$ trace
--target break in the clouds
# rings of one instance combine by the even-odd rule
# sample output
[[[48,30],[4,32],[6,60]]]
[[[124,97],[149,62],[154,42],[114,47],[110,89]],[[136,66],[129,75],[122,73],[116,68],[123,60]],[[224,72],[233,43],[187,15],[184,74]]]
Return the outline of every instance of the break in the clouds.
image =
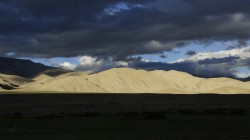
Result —
[[[249,17],[250,13],[250,0],[166,0],[107,0],[103,1],[91,0],[87,0],[83,1],[79,0],[45,0],[41,1],[27,0],[0,0],[0,55],[4,56],[10,53],[16,54],[13,56],[50,58],[57,57],[70,57],[86,55],[102,58],[111,56],[116,59],[123,60],[132,55],[161,53],[164,51],[170,51],[174,48],[179,47],[183,47],[193,41],[213,41],[237,39],[248,39],[250,32],[250,21]]]
[[[223,76],[232,77],[244,77],[249,76],[250,62],[250,47],[244,47],[246,48],[241,48],[215,52],[199,53],[196,54],[184,59],[180,59],[169,63],[161,62],[157,62],[143,61],[139,60],[129,64],[131,67],[147,69],[148,70],[154,70],[158,69],[167,70],[175,70],[187,72],[194,75],[209,77]],[[240,71],[243,66],[246,70],[242,72]]]
[[[185,59],[180,59],[173,62],[173,63],[180,62],[190,61],[195,62],[207,60],[218,59],[222,59],[236,57],[242,60],[245,60],[250,59],[250,47],[243,47],[245,48],[240,48],[228,50],[225,50],[217,52],[212,52],[200,53],[192,55],[190,55],[192,56]]]
[[[53,66],[59,67],[64,69],[76,71],[86,71],[91,73],[98,72],[109,69],[116,67],[128,67],[128,62],[122,61],[113,61],[112,58],[106,59],[99,59],[96,57],[86,56],[82,56],[78,58],[78,64],[73,64],[69,62],[55,63],[53,63]]]

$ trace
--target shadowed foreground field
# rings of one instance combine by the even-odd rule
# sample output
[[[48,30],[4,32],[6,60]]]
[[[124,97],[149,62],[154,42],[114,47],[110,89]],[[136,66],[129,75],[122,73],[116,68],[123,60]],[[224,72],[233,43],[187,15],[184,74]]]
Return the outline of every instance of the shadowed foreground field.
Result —
[[[165,139],[175,140],[246,140],[250,139],[250,95],[166,95],[138,94],[134,95],[130,94],[76,94],[72,95],[62,94],[30,94],[14,95],[0,94],[0,139],[6,140],[13,139],[60,140],[113,140],[167,140]]]

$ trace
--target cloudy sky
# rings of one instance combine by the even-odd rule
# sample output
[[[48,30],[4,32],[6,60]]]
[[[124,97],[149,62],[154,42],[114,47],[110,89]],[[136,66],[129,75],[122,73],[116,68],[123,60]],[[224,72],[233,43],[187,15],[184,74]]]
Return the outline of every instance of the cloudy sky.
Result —
[[[250,13],[250,0],[0,0],[0,56],[30,59],[47,65],[56,66],[68,69],[82,71],[90,71],[95,72],[115,67],[126,67],[139,68],[151,70],[158,69],[169,70],[171,69],[188,72],[195,75],[212,76],[231,76],[236,75],[240,77],[245,77],[250,75],[249,69],[250,65]]]

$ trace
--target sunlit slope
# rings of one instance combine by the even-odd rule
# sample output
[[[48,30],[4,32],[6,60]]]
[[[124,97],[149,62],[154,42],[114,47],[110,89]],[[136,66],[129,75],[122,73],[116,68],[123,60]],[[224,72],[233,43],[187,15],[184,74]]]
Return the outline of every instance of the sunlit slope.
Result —
[[[37,82],[44,82],[42,83],[47,82],[50,80],[54,78],[45,74],[42,74],[32,79]]]
[[[68,73],[60,75],[55,77],[51,77],[43,74],[33,79],[37,81],[21,86],[20,90],[23,91],[29,90],[30,91],[48,91],[67,92],[106,92],[106,90],[100,88],[96,85],[88,81],[86,77],[87,75],[86,73],[73,72],[69,73]]]
[[[60,79],[62,79],[73,76],[83,76],[88,75],[87,73],[79,72],[70,72],[68,73],[67,73],[56,76],[53,77],[46,74],[37,75],[39,76],[33,78],[34,81],[43,83],[52,81]]]
[[[249,93],[250,90],[246,88],[235,87],[231,86],[232,87],[223,87],[215,89],[212,90],[207,92],[208,93],[213,93],[228,94],[233,94],[237,93],[244,94],[249,94],[250,92]]]
[[[70,73],[58,76],[48,80],[46,83],[40,82],[36,82],[22,86],[22,90],[46,91],[51,91],[74,92],[96,92],[119,93],[152,93],[159,92],[162,90],[164,90],[168,83],[147,71],[130,69],[122,68],[124,69],[114,69],[106,71],[96,74],[89,75],[85,73]],[[174,93],[178,91],[174,89],[170,88],[169,93]]]
[[[234,79],[228,78],[201,78],[193,76],[187,73],[176,71],[152,71],[153,74],[164,79],[169,82],[173,84],[173,88],[181,89],[183,91],[187,93],[250,93],[250,82],[242,82]]]
[[[89,80],[94,83],[107,90],[107,91],[119,93],[150,93],[161,92],[161,91],[166,89],[167,88],[166,92],[171,93],[175,93],[180,91],[178,89],[174,89],[171,87],[171,83],[154,75],[147,71],[143,70],[137,70],[126,68],[115,68],[117,69],[113,69],[96,74],[88,76]]]
[[[199,78],[183,72],[173,71],[152,71],[138,70],[127,68],[115,68],[95,74],[91,74],[76,72],[69,73],[54,77],[50,77],[43,74],[33,79],[37,81],[21,86],[21,90],[37,91],[41,91],[74,92],[92,92],[101,93],[99,92],[108,93],[185,93],[183,94],[195,93],[250,93],[250,82],[243,82],[236,80],[228,78],[210,78],[212,79]]]
[[[171,70],[171,71],[155,70],[157,71],[152,71],[150,72],[159,78],[164,79],[164,81],[165,81],[171,84],[171,87],[174,88],[183,90],[187,92],[189,91],[189,92],[198,90],[197,86],[195,85],[202,79],[193,76],[187,73]]]
[[[209,92],[207,91],[218,93],[250,93],[250,82],[242,82],[234,79],[226,78],[212,78],[208,79],[203,79],[198,82],[197,86],[200,90],[202,92]]]

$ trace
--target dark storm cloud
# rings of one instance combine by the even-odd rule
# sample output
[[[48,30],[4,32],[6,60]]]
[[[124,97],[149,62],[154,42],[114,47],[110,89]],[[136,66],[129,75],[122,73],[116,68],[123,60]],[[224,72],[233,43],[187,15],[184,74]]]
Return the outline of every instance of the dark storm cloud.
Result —
[[[162,54],[158,57],[163,58],[167,58],[167,55],[163,54]]]
[[[129,56],[139,54],[160,54],[164,51],[170,51],[174,48],[178,47],[182,47],[193,41],[222,40],[229,40],[233,39],[240,40],[248,39],[250,34],[250,13],[250,0],[166,0],[102,0],[87,0],[83,1],[79,0],[46,0],[40,1],[36,0],[0,0],[0,56],[12,52],[17,56],[36,57],[42,57],[46,58],[57,57],[71,57],[81,55],[90,55],[102,58],[111,56],[118,60],[124,60]]]
[[[205,65],[210,65],[208,64],[214,65],[218,64],[225,63],[228,65],[232,65],[237,64],[238,61],[236,61],[242,59],[239,57],[233,56],[229,56],[231,57],[217,58],[212,58],[203,60],[199,60],[198,63],[198,64]]]
[[[187,50],[186,55],[191,56],[198,54],[195,52],[197,51],[189,50],[191,51],[188,51]]]

